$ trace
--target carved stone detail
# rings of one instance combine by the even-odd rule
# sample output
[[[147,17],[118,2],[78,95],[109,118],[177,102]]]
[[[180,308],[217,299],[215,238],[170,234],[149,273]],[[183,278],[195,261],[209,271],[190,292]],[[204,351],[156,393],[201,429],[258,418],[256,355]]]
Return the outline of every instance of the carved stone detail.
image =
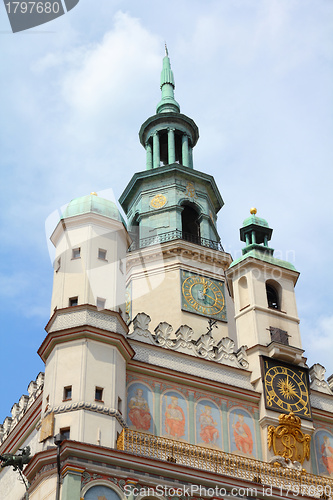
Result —
[[[315,364],[311,367],[309,372],[311,380],[310,387],[311,389],[326,393],[327,394],[333,394],[331,389],[327,382],[325,380],[325,375],[326,371],[325,367],[324,367],[318,363],[316,364]]]
[[[173,330],[171,325],[166,322],[161,322],[155,329],[155,338],[158,343],[162,346],[167,345],[170,343],[172,346],[172,341],[169,341],[169,338]]]
[[[141,335],[147,337],[151,335],[149,329],[149,324],[151,320],[150,316],[144,313],[141,313],[137,314],[133,321],[134,329],[133,334],[136,334]]]
[[[184,353],[224,364],[228,364],[239,368],[248,369],[249,365],[246,352],[247,346],[243,346],[235,353],[235,345],[233,340],[227,337],[217,341],[213,337],[211,330],[201,335],[197,341],[193,340],[194,333],[191,327],[187,325],[181,325],[176,331],[173,339],[171,336],[173,329],[169,323],[165,322],[160,322],[155,329],[153,335],[149,330],[149,325],[151,318],[143,312],[138,314],[133,321],[133,331],[127,335],[129,338],[167,349],[176,350]]]
[[[176,332],[176,342],[173,347],[173,348],[184,347],[191,347],[192,345],[193,330],[188,326],[186,325],[182,325]]]

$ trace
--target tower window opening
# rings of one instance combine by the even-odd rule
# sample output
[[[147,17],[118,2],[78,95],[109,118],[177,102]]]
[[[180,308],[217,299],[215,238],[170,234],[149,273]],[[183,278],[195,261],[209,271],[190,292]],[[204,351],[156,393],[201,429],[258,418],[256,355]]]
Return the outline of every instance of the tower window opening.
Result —
[[[79,259],[80,257],[80,253],[81,249],[79,248],[76,248],[72,249],[72,259]]]
[[[102,298],[100,298],[98,297],[96,301],[96,305],[98,310],[103,310],[105,309],[106,299]]]
[[[176,163],[178,163],[182,164],[182,136],[181,134],[176,132],[175,135],[175,159]]]
[[[74,297],[69,298],[69,306],[72,307],[73,307],[78,305],[78,296]]]
[[[138,216],[136,215],[133,219],[130,226],[129,231],[131,238],[134,244],[135,245],[139,243],[139,236],[140,232]]]
[[[96,387],[95,390],[95,400],[97,401],[101,401],[99,402],[103,401],[103,388],[99,387]]]
[[[274,327],[269,327],[269,329],[271,336],[271,341],[281,343],[285,345],[289,345],[289,336],[287,332],[281,329]]]
[[[72,386],[66,386],[65,388],[64,386],[63,399],[64,401],[71,400],[72,398]]]
[[[200,225],[198,220],[199,216],[198,212],[194,208],[189,205],[185,205],[181,215],[182,221],[182,227],[183,239],[186,240],[191,241],[195,243],[200,243]]]
[[[276,289],[271,285],[267,283],[266,284],[266,290],[268,307],[274,309],[279,310],[280,308],[278,293]]]
[[[57,261],[55,271],[56,273],[60,270],[61,266],[61,257],[59,257]]]
[[[121,415],[122,413],[122,400],[118,395],[118,411]]]
[[[159,133],[160,153],[160,165],[166,165],[169,163],[168,158],[168,135],[166,130],[161,130]]]
[[[69,438],[70,440],[70,427],[65,427],[67,428],[62,428],[60,429],[60,433],[63,438],[68,440]]]
[[[100,249],[99,247],[98,252],[98,259],[103,260],[107,260],[106,257],[107,255],[107,251],[103,249]]]

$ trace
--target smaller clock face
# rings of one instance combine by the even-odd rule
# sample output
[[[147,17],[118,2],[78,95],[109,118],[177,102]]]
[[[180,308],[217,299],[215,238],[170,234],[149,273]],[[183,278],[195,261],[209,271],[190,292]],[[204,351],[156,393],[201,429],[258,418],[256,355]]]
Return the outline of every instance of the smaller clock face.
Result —
[[[311,413],[309,397],[308,378],[307,371],[308,370],[278,362],[269,358],[263,357],[264,386],[265,392],[265,404],[267,409],[288,413],[292,412],[301,417],[311,419]]]
[[[226,315],[224,289],[224,283],[217,280],[185,271],[181,271],[182,279],[182,286],[181,290],[182,296],[182,309],[189,312],[195,312],[195,313],[220,320],[226,320]]]

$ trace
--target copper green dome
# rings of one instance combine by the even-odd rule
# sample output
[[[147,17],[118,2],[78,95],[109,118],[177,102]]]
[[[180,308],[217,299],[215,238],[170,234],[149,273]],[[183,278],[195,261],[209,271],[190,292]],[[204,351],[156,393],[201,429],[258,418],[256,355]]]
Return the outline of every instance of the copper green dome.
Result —
[[[243,228],[248,226],[253,225],[264,227],[269,227],[268,223],[265,219],[258,217],[254,214],[252,214],[252,215],[244,220],[242,226]]]
[[[126,227],[123,217],[122,217],[116,204],[110,200],[100,197],[96,193],[92,193],[88,195],[74,199],[68,204],[62,215],[62,219],[66,218],[80,215],[90,213],[95,213],[111,219],[116,220],[122,222]]]

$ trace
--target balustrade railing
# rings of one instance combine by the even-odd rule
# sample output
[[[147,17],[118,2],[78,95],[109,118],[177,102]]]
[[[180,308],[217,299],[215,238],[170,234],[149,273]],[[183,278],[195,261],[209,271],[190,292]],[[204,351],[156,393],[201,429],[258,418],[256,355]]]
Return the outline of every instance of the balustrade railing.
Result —
[[[300,470],[292,468],[278,466],[265,462],[216,450],[190,444],[129,429],[124,429],[117,440],[117,449],[148,458],[157,459],[179,464],[202,470],[213,472],[222,475],[230,476],[255,483],[279,488],[282,494],[286,494],[290,496],[307,496],[319,498],[326,500],[333,495],[333,478],[319,476],[307,473],[304,469]]]
[[[140,239],[136,241],[134,240],[131,245],[129,251],[131,251],[146,247],[151,245],[158,244],[179,239],[200,245],[201,246],[213,249],[214,250],[224,251],[224,250],[220,242],[212,240],[198,236],[178,230],[175,230],[164,233]]]

